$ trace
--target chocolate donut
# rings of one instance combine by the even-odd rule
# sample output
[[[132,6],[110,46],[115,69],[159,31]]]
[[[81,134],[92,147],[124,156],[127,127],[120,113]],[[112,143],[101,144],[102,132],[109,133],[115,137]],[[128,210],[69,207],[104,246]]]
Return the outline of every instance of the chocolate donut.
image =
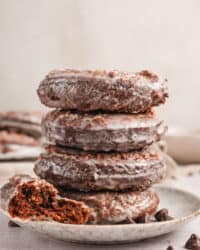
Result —
[[[41,142],[42,138],[41,131],[41,123],[44,113],[40,111],[6,111],[4,112],[0,112],[0,161],[15,160],[23,160],[25,159],[30,160],[35,159],[37,155],[41,152]]]
[[[37,91],[39,98],[43,104],[49,107],[69,110],[73,109],[81,111],[86,111],[99,110],[120,112],[133,113],[145,112],[153,106],[157,106],[165,102],[166,97],[168,97],[167,80],[160,80],[157,75],[146,70],[137,73],[118,71],[117,70],[111,71],[83,71],[68,69],[63,70],[56,70],[49,73],[41,83]]]
[[[109,191],[101,192],[93,192],[83,193],[79,192],[71,191],[62,192],[61,195],[69,198],[75,200],[83,202],[89,207],[89,213],[88,224],[111,224],[128,223],[132,223],[139,218],[145,216],[146,214],[150,215],[155,212],[159,203],[159,199],[157,194],[151,190],[145,190],[147,191],[139,192],[128,191],[124,192],[107,192]]]
[[[41,121],[44,115],[44,113],[39,111],[7,111],[5,112],[0,112],[0,130],[6,130],[18,133],[26,134],[34,137],[37,138],[41,137]]]
[[[46,148],[46,153],[41,154],[33,169],[37,176],[53,184],[58,187],[65,189],[71,189],[84,191],[111,190],[123,190],[127,189],[138,190],[144,190],[152,184],[158,182],[165,176],[166,168],[161,157],[149,150],[140,152],[116,153],[92,153],[76,150],[68,149],[64,147],[54,146],[51,145]]]
[[[144,114],[131,114],[89,113],[79,113],[75,112],[54,110],[48,113],[46,117],[43,119],[42,126],[43,135],[44,135],[48,142],[58,145],[92,151],[114,151],[125,152],[137,149],[141,149],[151,144],[156,141],[160,140],[167,128],[163,123],[155,117],[153,112],[149,112]]]

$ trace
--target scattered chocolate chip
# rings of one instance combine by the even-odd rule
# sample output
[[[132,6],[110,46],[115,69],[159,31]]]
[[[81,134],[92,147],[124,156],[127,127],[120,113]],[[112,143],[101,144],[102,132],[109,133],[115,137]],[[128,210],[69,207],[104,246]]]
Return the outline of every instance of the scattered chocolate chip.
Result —
[[[114,73],[115,72],[111,71],[108,73],[109,77],[112,77],[110,78],[114,77]]]
[[[137,223],[149,223],[150,221],[150,215],[147,213],[143,215],[144,216],[139,217],[134,221]]]
[[[192,234],[185,244],[184,248],[185,247],[187,249],[196,250],[200,250],[200,239],[196,234]]]
[[[166,250],[175,250],[173,246],[169,245]]]
[[[174,218],[170,216],[169,217],[168,210],[169,209],[164,208],[162,209],[160,209],[155,215],[156,220],[159,221],[166,221],[171,220]]]
[[[11,227],[21,227],[19,225],[14,222],[10,220],[9,219],[8,226]]]

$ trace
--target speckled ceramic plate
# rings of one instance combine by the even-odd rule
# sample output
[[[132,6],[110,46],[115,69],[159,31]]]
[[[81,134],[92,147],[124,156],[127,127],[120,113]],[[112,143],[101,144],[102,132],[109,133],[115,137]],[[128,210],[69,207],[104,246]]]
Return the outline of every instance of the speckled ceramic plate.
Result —
[[[38,222],[15,220],[14,221],[19,224],[47,236],[61,240],[80,243],[104,244],[123,243],[132,242],[165,234],[170,232],[176,230],[193,219],[200,214],[200,198],[192,194],[185,191],[168,187],[162,186],[157,186],[155,188],[159,195],[160,199],[160,208],[168,208],[170,215],[176,219],[164,222],[157,222],[145,224],[134,224],[112,225],[77,225],[63,224],[55,222]]]

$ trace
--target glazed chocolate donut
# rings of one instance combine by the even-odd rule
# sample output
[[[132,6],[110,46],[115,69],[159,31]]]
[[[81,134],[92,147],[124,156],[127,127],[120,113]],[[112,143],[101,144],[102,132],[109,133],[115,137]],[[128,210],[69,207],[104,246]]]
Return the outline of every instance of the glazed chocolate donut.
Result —
[[[76,150],[68,149],[64,147],[54,146],[48,146],[45,153],[41,154],[33,169],[36,175],[58,187],[65,189],[71,189],[85,191],[112,190],[118,191],[127,189],[138,190],[144,190],[152,184],[160,181],[165,176],[166,168],[162,158],[155,153],[150,151],[122,153],[92,153]]]
[[[5,130],[29,135],[33,137],[37,138],[41,137],[41,122],[44,115],[44,113],[39,111],[8,111],[4,112],[0,112],[0,130]]]
[[[61,195],[65,196],[71,199],[83,202],[90,208],[89,215],[88,224],[111,224],[128,223],[132,223],[139,218],[145,216],[146,214],[150,215],[155,212],[159,203],[159,199],[157,194],[151,190],[145,190],[147,191],[139,192],[128,191],[124,192],[107,192],[109,191],[101,192],[89,192],[87,193],[71,191],[62,192]]]
[[[99,110],[120,112],[133,113],[137,113],[144,112],[150,109],[151,107],[156,106],[165,102],[166,97],[168,97],[167,80],[160,80],[157,75],[146,70],[135,73],[119,71],[116,70],[112,71],[83,71],[68,69],[63,70],[57,70],[50,72],[40,84],[37,92],[40,99],[43,104],[49,107],[56,108],[61,108],[66,110],[70,110],[72,109],[82,111],[86,111]]]
[[[78,148],[87,151],[113,151],[126,152],[132,150],[141,149],[161,139],[167,128],[167,127],[163,125],[163,122],[156,118],[153,112],[149,112],[144,114],[132,114],[96,113],[85,113],[55,110],[48,113],[46,117],[43,119],[42,126],[43,135],[46,137],[47,141],[53,144],[75,148]]]

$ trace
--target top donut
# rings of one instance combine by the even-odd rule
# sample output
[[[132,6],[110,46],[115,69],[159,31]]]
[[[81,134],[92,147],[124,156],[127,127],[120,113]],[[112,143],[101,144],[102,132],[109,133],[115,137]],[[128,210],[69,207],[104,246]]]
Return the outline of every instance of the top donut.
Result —
[[[113,70],[115,71],[92,71],[90,70],[84,71],[69,69],[64,70],[55,70],[50,72],[41,82],[37,91],[39,97],[42,103],[47,106],[53,108],[59,108],[67,110],[90,111],[99,110],[115,112],[136,113],[144,112],[149,110],[154,106],[164,103],[168,96],[167,81],[166,79],[162,80],[155,74],[146,70],[135,73]]]

